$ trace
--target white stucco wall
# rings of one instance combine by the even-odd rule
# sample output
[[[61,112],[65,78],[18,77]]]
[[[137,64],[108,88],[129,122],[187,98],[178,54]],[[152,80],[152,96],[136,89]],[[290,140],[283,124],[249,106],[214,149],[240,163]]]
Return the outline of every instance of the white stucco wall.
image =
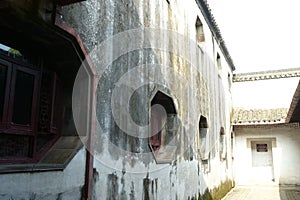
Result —
[[[235,141],[234,162],[235,176],[237,184],[253,184],[253,179],[257,174],[252,174],[252,161],[251,146],[247,145],[247,140],[260,139],[270,139],[274,138],[272,148],[274,171],[275,184],[300,184],[300,128],[295,125],[288,125],[279,127],[269,126],[266,125],[264,128],[236,127],[234,131],[235,133]]]
[[[183,35],[188,40],[196,41],[196,30],[195,25],[197,16],[202,20],[205,36],[205,48],[195,47],[200,50],[196,66],[199,74],[193,73],[185,58],[181,58],[168,52],[146,51],[129,54],[126,59],[120,58],[117,65],[107,69],[108,78],[99,84],[98,99],[98,117],[104,133],[97,132],[99,142],[96,146],[97,152],[94,167],[94,199],[101,199],[144,199],[179,199],[198,198],[207,189],[217,188],[223,182],[232,180],[230,141],[231,128],[230,123],[231,101],[230,83],[228,81],[228,73],[232,78],[232,72],[225,59],[204,18],[195,1],[170,0],[170,4],[165,0],[150,0],[140,1],[134,0],[124,1],[114,0],[110,1],[98,0],[90,0],[64,7],[62,11],[62,18],[79,32],[88,51],[92,51],[96,45],[117,34],[127,30],[138,28],[147,28],[168,29]],[[130,134],[116,129],[110,113],[111,101],[110,94],[116,88],[112,87],[119,78],[135,65],[143,63],[158,63],[166,66],[170,66],[174,73],[169,73],[165,70],[161,70],[163,82],[161,88],[171,87],[175,93],[170,94],[174,100],[178,115],[183,125],[179,136],[178,147],[182,154],[194,154],[193,160],[188,160],[186,155],[179,155],[171,164],[156,164],[152,156],[146,159],[143,154],[133,155],[129,152],[123,151],[123,147],[130,147],[139,148],[146,151],[149,147],[145,141],[140,140],[134,144],[132,139],[122,135]],[[211,156],[209,172],[203,173],[200,155],[197,153],[198,123],[200,115],[207,117],[209,125],[210,148]],[[139,113],[139,119],[149,122],[149,105],[151,92],[156,90],[150,83],[148,90],[139,97],[140,104],[136,104],[131,114]],[[221,160],[219,155],[220,127],[225,128],[227,156],[225,160]],[[195,93],[189,96],[174,74],[184,78]],[[151,74],[149,68],[141,68],[137,77],[133,77],[140,81],[144,75]],[[219,75],[216,63],[217,52],[221,57],[222,69]],[[106,51],[105,58],[113,57],[113,44],[103,51]],[[185,47],[175,46],[175,50],[180,49],[189,53],[194,46]],[[193,132],[187,132],[189,123],[193,123],[197,129]],[[198,119],[189,121],[189,115],[196,114]],[[187,141],[185,135],[194,135],[193,140]],[[193,97],[196,104],[193,108],[189,102]],[[117,145],[118,150],[114,151],[109,148]],[[120,116],[125,125],[127,118]],[[165,37],[166,44],[172,37]],[[193,149],[193,153],[189,152],[189,146]],[[159,39],[164,36],[154,35]]]
[[[75,156],[72,160],[63,171],[56,171],[25,173],[1,174],[0,177],[0,200],[6,200],[10,199],[14,200],[35,199],[52,200],[56,199],[67,200],[81,200],[82,188],[84,184],[85,162],[85,151],[83,147]]]

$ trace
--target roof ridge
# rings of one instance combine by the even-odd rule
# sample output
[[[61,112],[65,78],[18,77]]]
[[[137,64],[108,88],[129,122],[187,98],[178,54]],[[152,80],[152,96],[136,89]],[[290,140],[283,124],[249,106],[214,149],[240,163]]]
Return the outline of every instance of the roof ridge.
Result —
[[[233,82],[237,82],[254,81],[261,80],[276,79],[285,78],[300,77],[300,68],[287,68],[289,69],[272,70],[256,72],[242,73],[233,75]]]

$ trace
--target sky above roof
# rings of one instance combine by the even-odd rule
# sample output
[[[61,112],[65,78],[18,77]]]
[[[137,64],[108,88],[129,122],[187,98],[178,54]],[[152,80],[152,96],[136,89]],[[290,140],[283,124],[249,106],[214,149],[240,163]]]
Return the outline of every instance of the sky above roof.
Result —
[[[231,56],[236,67],[236,73],[291,68],[296,68],[300,67],[300,27],[299,23],[300,17],[300,0],[235,0],[208,0],[210,7],[222,34],[224,40]]]
[[[233,84],[232,92],[233,106],[234,108],[251,109],[264,109],[285,108],[289,108],[294,94],[299,82],[298,76],[293,78],[286,78],[266,80],[254,81],[241,82],[237,82]]]

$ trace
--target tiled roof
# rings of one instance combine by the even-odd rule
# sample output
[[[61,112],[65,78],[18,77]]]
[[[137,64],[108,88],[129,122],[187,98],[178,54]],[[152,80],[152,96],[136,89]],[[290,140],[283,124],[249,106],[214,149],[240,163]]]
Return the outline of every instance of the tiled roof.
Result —
[[[234,74],[233,78],[233,82],[237,82],[254,81],[261,80],[276,79],[283,78],[300,77],[300,68],[291,68],[289,69],[275,70],[256,72],[246,73]]]
[[[287,115],[288,110],[287,108],[267,109],[248,109],[250,110],[240,109],[238,108],[233,110],[232,122],[234,125],[238,125],[245,124],[245,125],[250,124],[269,124],[280,123],[284,123]]]

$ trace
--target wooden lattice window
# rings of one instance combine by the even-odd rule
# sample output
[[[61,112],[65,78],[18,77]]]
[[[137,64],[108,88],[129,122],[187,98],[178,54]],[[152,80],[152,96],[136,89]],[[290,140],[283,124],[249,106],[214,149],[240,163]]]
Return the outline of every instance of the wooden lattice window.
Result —
[[[0,163],[19,163],[36,162],[49,148],[57,138],[59,134],[61,115],[60,103],[61,103],[61,85],[57,75],[53,72],[39,69],[26,63],[23,64],[8,57],[0,55]]]

